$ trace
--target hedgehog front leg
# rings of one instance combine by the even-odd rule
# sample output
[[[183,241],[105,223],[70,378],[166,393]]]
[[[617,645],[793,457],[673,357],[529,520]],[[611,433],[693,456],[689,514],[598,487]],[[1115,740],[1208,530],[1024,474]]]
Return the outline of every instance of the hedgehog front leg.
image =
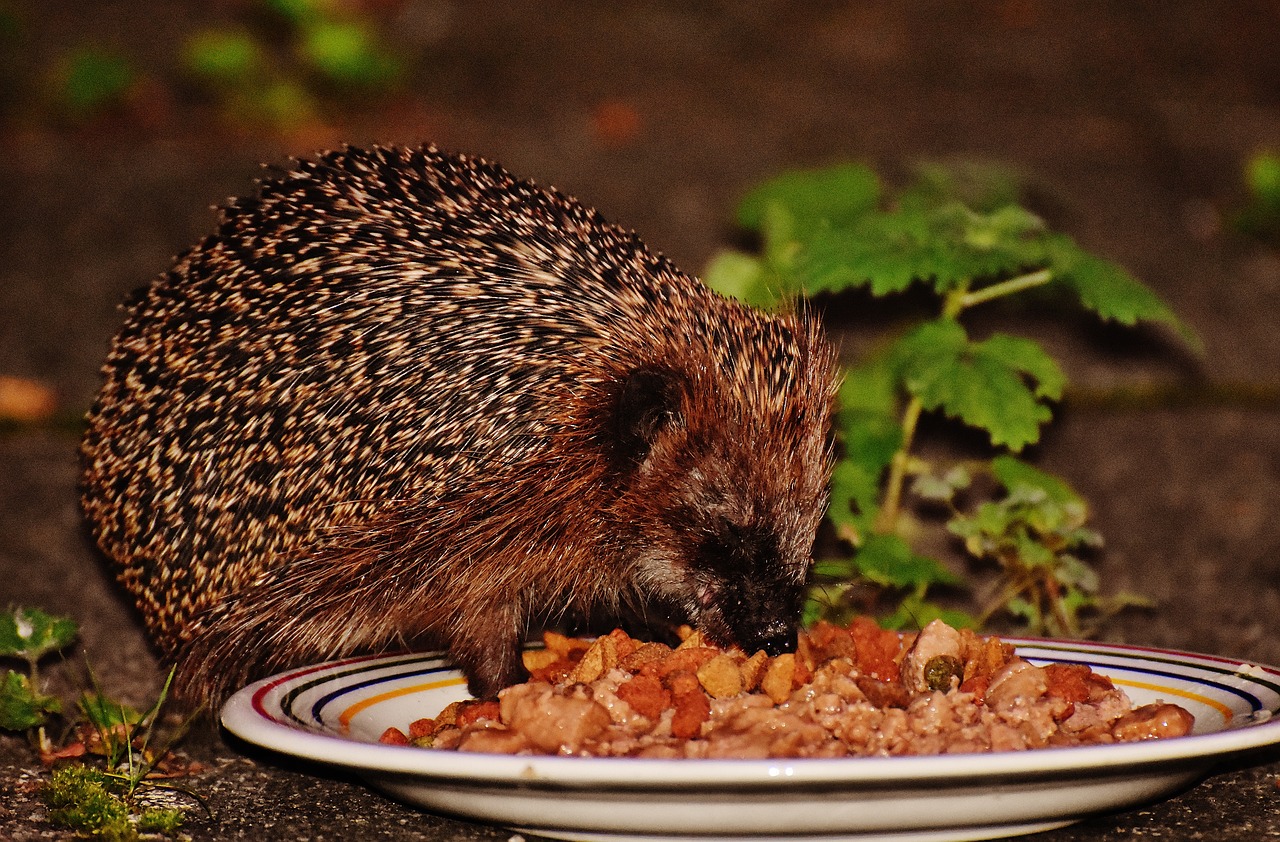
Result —
[[[522,611],[514,604],[473,603],[460,611],[451,631],[449,642],[450,654],[468,678],[469,691],[477,698],[486,699],[495,698],[500,690],[525,680],[528,675],[521,656],[524,640],[526,621]]]

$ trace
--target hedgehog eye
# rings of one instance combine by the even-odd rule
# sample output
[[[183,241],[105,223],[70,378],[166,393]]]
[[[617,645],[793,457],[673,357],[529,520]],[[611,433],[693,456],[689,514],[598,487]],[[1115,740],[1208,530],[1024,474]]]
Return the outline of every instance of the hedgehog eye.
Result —
[[[679,395],[673,375],[669,372],[655,369],[641,368],[632,372],[622,384],[615,408],[616,458],[619,463],[631,466],[637,465],[644,461],[658,435],[679,419]]]

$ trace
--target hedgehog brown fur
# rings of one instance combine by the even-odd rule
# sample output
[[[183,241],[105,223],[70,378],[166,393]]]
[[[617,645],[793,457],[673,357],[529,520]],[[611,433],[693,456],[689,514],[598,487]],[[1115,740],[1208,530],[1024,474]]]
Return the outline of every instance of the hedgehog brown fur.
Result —
[[[573,199],[512,177],[496,164],[426,148],[377,147],[328,153],[265,179],[254,197],[230,202],[216,231],[128,303],[126,320],[111,349],[82,448],[84,511],[100,546],[115,563],[163,657],[179,666],[178,690],[189,698],[217,698],[250,676],[311,660],[421,640],[448,647],[482,696],[522,676],[518,647],[534,615],[655,599],[674,604],[718,641],[774,651],[792,640],[830,469],[828,422],[834,387],[832,352],[810,317],[764,315],[718,296]]]

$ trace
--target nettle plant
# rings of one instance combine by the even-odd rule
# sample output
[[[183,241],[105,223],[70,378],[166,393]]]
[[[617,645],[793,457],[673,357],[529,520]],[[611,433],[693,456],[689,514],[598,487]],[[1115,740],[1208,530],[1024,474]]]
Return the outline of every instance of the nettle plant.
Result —
[[[880,299],[920,288],[930,292],[934,312],[845,370],[834,427],[838,445],[829,516],[842,552],[817,562],[805,620],[847,621],[852,613],[879,609],[887,627],[921,625],[938,616],[953,624],[980,626],[998,614],[1020,622],[1030,633],[1077,636],[1090,633],[1089,623],[1143,599],[1130,594],[1103,594],[1097,574],[1083,557],[1102,540],[1088,525],[1088,505],[1068,484],[1016,456],[1037,441],[1067,383],[1063,370],[1037,341],[1000,332],[973,337],[964,323],[972,310],[992,302],[1058,290],[1103,319],[1130,326],[1142,321],[1164,324],[1198,350],[1196,336],[1157,295],[1118,265],[1082,250],[1070,237],[1049,231],[1042,219],[1018,204],[1017,182],[997,167],[923,165],[911,186],[890,195],[872,169],[853,164],[783,174],[751,191],[738,207],[738,223],[760,237],[758,253],[724,252],[712,261],[704,277],[713,287],[758,306],[771,307],[803,297],[858,289]],[[994,584],[980,600],[977,613],[945,608],[934,597],[939,586],[965,586],[966,578],[917,550],[923,526],[915,511],[946,511],[945,527],[978,566],[995,570]],[[986,433],[990,459],[926,460],[915,449],[918,427],[927,413]]]

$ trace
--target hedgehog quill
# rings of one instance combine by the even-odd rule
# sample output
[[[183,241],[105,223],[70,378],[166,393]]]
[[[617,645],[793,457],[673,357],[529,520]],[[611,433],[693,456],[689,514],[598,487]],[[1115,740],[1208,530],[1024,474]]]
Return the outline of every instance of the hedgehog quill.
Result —
[[[179,695],[215,702],[249,678],[311,661],[421,641],[448,648],[481,698],[523,678],[519,650],[534,616],[658,601],[677,607],[713,641],[776,653],[793,642],[831,469],[829,425],[835,386],[833,353],[812,315],[766,315],[724,299],[573,198],[514,177],[496,164],[423,146],[333,151],[274,172],[221,211],[218,229],[127,302],[82,445],[82,505],[91,531],[132,597],[161,656],[176,666]]]

